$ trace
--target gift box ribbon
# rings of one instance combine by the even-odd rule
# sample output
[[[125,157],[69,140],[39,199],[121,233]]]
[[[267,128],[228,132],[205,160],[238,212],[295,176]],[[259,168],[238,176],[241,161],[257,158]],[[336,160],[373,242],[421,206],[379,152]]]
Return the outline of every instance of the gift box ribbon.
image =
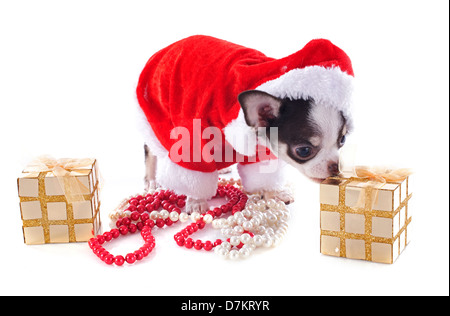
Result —
[[[390,169],[382,167],[374,168],[370,168],[363,166],[355,166],[354,171],[355,175],[360,178],[365,178],[373,181],[385,183],[388,182],[400,182],[406,179],[409,175],[413,174],[411,170],[406,168],[398,169]]]
[[[354,145],[349,145],[340,150],[339,163],[339,169],[342,177],[350,178],[354,181],[360,182],[364,182],[365,191],[363,189],[354,208],[362,208],[366,207],[365,202],[369,201],[370,203],[367,207],[373,207],[377,201],[378,197],[378,189],[382,187],[386,183],[390,182],[399,183],[405,180],[408,176],[412,174],[412,170],[405,168],[394,169],[385,167],[374,167],[360,166],[356,165],[357,147]],[[364,199],[365,195],[367,195],[368,199]]]
[[[77,177],[72,175],[71,172],[84,168],[89,167],[93,164],[94,160],[89,158],[79,159],[69,159],[67,158],[57,159],[47,156],[43,156],[37,158],[26,166],[26,168],[22,171],[28,173],[32,172],[47,173],[52,173],[56,178],[61,187],[65,193],[64,194],[68,203],[84,200],[83,192],[88,192],[89,190]]]
[[[390,182],[399,183],[405,180],[408,176],[412,174],[411,170],[406,168],[398,169],[391,169],[383,167],[370,168],[365,166],[355,166],[353,169],[352,179],[358,181],[368,181],[364,183],[365,187],[362,191],[354,208],[364,208],[368,204],[372,208],[376,203],[378,199],[378,190],[386,183]]]

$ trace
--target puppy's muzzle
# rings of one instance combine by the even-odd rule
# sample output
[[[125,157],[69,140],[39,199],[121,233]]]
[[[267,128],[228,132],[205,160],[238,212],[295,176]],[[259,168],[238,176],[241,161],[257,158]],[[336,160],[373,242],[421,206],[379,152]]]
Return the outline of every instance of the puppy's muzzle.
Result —
[[[330,174],[330,176],[335,176],[339,174],[339,167],[337,163],[335,162],[330,162],[328,165],[328,170]]]

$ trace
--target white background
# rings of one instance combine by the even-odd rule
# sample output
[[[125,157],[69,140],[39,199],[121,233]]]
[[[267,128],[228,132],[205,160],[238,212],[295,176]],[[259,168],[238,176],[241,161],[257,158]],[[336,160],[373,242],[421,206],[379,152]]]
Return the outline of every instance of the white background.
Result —
[[[0,294],[59,294],[232,295],[449,295],[448,195],[449,131],[449,28],[448,1],[231,1],[50,1],[17,1],[0,1],[0,114],[1,165]],[[349,141],[357,146],[359,162],[378,165],[383,164],[413,168],[413,240],[393,266],[325,256],[319,253],[319,187],[295,172],[292,177],[296,185],[296,201],[293,206],[288,234],[279,247],[258,252],[245,261],[226,261],[211,253],[180,248],[173,241],[172,235],[181,229],[181,224],[155,232],[157,246],[150,256],[137,264],[121,267],[107,266],[96,258],[85,243],[29,246],[23,244],[16,179],[24,165],[33,157],[44,154],[60,157],[94,157],[99,160],[104,182],[101,210],[104,230],[108,230],[108,212],[124,197],[141,191],[144,170],[142,140],[135,123],[135,87],[141,70],[151,55],[172,42],[193,34],[211,35],[257,49],[272,57],[280,58],[299,50],[312,38],[327,38],[346,51],[352,60],[356,77],[355,108],[355,131]],[[137,248],[141,241],[137,235],[118,240],[107,248],[116,254],[124,254]],[[205,238],[212,232],[206,231],[198,236]]]

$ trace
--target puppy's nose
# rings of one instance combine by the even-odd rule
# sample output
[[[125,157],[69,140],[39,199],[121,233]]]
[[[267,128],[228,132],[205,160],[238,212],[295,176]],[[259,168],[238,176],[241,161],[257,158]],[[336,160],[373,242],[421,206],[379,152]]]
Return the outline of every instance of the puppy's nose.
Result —
[[[330,174],[330,175],[334,176],[339,174],[339,167],[337,163],[333,162],[331,162],[331,164],[330,162],[328,166],[328,170]]]

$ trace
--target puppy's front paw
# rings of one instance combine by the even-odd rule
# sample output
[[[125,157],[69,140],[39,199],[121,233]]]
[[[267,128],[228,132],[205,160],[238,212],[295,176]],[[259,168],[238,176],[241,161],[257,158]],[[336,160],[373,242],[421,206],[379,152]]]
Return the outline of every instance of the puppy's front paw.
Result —
[[[230,167],[229,167],[222,169],[218,170],[218,173],[219,175],[231,173],[232,172],[232,168]]]
[[[202,214],[209,210],[209,206],[206,200],[207,199],[196,199],[189,197],[188,196],[186,203],[186,212],[187,214],[191,214],[193,212],[197,212]]]
[[[144,180],[144,188],[145,192],[147,192],[152,191],[157,189],[157,184],[155,180],[150,180],[146,178]]]
[[[294,197],[291,191],[289,190],[285,190],[281,191],[268,191],[264,192],[264,199],[268,200],[269,199],[273,199],[281,201],[285,203],[286,205],[294,202]]]

